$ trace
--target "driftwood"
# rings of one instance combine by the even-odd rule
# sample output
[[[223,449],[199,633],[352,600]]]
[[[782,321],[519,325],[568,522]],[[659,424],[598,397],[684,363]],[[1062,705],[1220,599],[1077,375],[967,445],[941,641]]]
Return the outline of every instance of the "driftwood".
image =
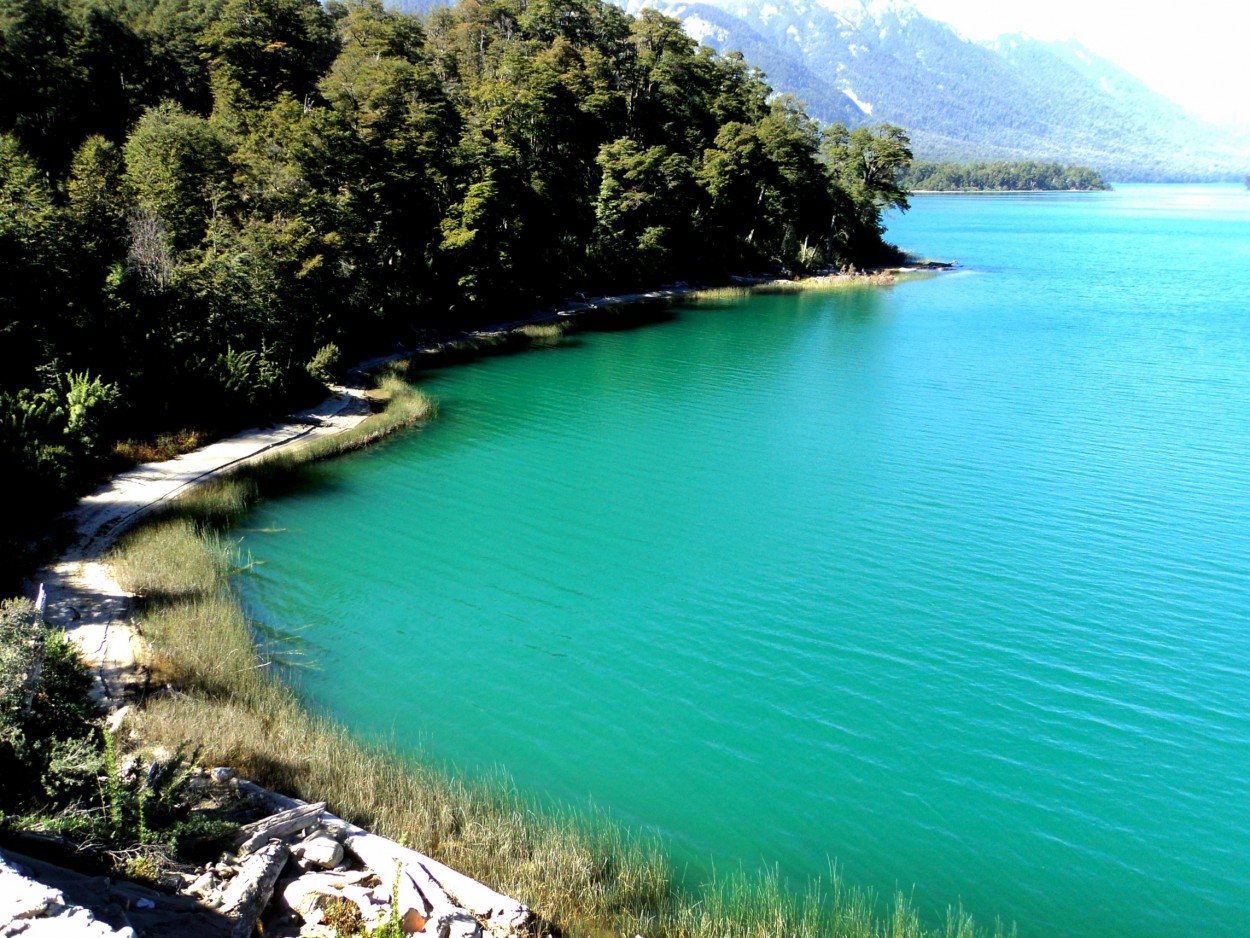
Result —
[[[495,935],[514,935],[529,930],[537,919],[528,907],[425,855],[368,832],[333,815],[324,812],[320,819],[321,826],[341,839],[347,849],[355,855],[389,887],[395,883],[397,866],[409,874],[400,877],[401,899],[405,890],[416,889],[429,903],[429,916],[421,909],[415,909],[425,918],[439,918],[451,908],[463,908]],[[269,791],[247,781],[239,781],[239,789],[275,810],[287,811],[305,806],[304,802]]]
[[[424,855],[339,820],[344,830],[344,845],[387,883],[393,883],[397,867],[402,871],[401,896],[407,880],[425,899],[431,907],[427,918],[442,920],[455,917],[450,913],[460,909],[466,910],[493,933],[507,936],[525,931],[534,921],[533,913],[524,905]]]
[[[389,896],[377,894],[383,890],[375,888],[380,880],[370,871],[337,874],[318,872],[304,874],[285,883],[282,889],[282,903],[306,922],[315,923],[322,921],[325,908],[335,899],[350,901],[356,905],[366,923],[377,923],[389,901]]]
[[[235,838],[238,845],[238,856],[244,857],[256,851],[272,838],[282,838],[306,829],[317,823],[326,807],[324,802],[297,806],[243,827]]]
[[[220,910],[234,921],[230,938],[249,938],[271,898],[277,881],[290,855],[289,847],[280,842],[264,846],[246,861],[225,891]]]

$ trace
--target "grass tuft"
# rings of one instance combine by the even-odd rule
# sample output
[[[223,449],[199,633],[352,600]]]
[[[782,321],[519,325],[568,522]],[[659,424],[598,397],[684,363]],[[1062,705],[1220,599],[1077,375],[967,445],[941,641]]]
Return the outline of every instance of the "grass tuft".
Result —
[[[528,339],[533,346],[549,346],[558,344],[563,338],[568,330],[570,323],[565,322],[531,323],[520,326],[514,332]]]

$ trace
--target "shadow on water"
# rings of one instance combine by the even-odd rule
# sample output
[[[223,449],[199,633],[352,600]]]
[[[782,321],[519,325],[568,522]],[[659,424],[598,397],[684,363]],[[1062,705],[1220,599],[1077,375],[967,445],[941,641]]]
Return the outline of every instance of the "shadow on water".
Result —
[[[619,306],[594,308],[580,313],[574,318],[554,318],[496,332],[465,336],[445,343],[435,350],[419,353],[411,360],[415,375],[426,374],[494,357],[509,356],[529,351],[577,348],[584,344],[576,337],[580,333],[602,333],[625,332],[674,321],[679,318],[670,299],[658,299]]]
[[[577,320],[577,330],[593,332],[622,332],[675,321],[680,315],[670,299],[657,299],[613,307],[603,307],[580,315]]]

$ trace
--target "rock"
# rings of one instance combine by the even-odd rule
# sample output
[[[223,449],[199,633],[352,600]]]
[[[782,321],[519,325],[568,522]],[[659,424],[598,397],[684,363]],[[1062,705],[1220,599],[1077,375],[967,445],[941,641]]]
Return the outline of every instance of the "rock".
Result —
[[[128,926],[117,929],[96,919],[94,913],[85,908],[68,904],[60,890],[28,878],[16,867],[9,864],[0,856],[0,936],[7,938],[19,936],[26,938],[62,938],[69,935],[78,938],[135,938],[134,930]]]
[[[48,914],[50,909],[64,907],[64,898],[60,891],[25,877],[18,870],[0,858],[0,928],[11,921],[37,918]],[[8,934],[1,930],[0,934]]]
[[[237,773],[234,769],[227,767],[215,767],[209,773],[211,777],[216,784],[224,784],[236,778]]]
[[[404,934],[414,934],[424,930],[429,920],[423,915],[415,909],[408,909],[403,915],[401,919],[401,928]]]
[[[344,858],[344,849],[341,843],[329,833],[317,830],[292,848],[292,855],[301,862],[301,867],[327,870],[338,866]]]
[[[79,907],[63,908],[59,914],[15,922],[9,927],[0,926],[0,936],[20,936],[24,938],[117,938],[135,938],[134,929],[127,926],[120,929],[115,929],[103,922],[97,920],[89,910]]]

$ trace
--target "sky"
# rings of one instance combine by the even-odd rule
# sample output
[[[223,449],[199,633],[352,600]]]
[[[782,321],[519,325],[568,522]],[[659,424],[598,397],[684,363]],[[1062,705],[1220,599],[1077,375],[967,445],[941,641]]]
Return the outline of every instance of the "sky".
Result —
[[[1075,39],[1090,50],[1115,63],[1201,117],[1250,130],[1250,0],[1175,0],[1167,4],[1113,0],[911,0],[912,5],[925,16],[947,22],[968,39],[990,39],[1005,33],[1021,32],[1042,40]]]

